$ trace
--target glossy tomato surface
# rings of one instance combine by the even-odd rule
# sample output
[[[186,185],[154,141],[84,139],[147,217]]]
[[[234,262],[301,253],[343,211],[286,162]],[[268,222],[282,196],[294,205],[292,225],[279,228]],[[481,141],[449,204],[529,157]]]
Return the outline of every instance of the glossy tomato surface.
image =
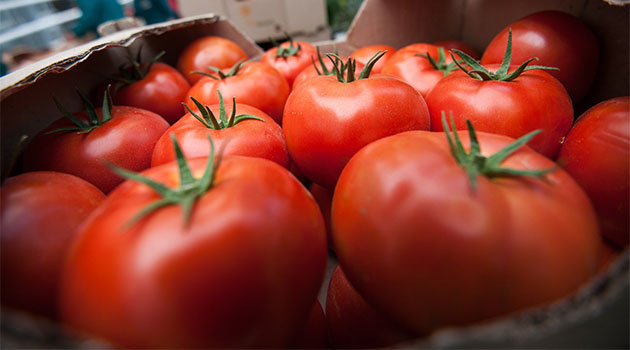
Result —
[[[407,82],[415,88],[425,97],[432,87],[445,76],[443,72],[433,67],[427,58],[417,55],[422,54],[426,55],[428,53],[434,60],[438,61],[438,46],[424,43],[416,43],[404,47],[397,51],[390,58],[382,69],[382,73],[392,75],[400,78]],[[453,62],[452,57],[445,52],[445,64]]]
[[[208,73],[213,73],[209,66],[221,69],[231,67],[237,62],[248,57],[244,50],[234,42],[226,38],[215,36],[206,36],[198,39],[189,44],[180,55],[177,62],[177,68],[187,79],[192,85],[203,76],[192,72],[197,71]]]
[[[577,103],[588,91],[595,77],[598,63],[598,40],[591,30],[578,18],[570,14],[559,11],[543,11],[529,15],[510,24],[494,37],[484,52],[481,60],[481,64],[498,64],[502,62],[507,41],[509,29],[512,29],[512,64],[518,65],[533,57],[539,58],[534,64],[559,68],[555,71],[549,72],[564,85],[573,101]]]
[[[128,106],[140,108],[148,110],[158,114],[171,124],[178,120],[184,114],[185,110],[181,104],[190,88],[190,84],[182,74],[174,68],[164,63],[156,62],[151,67],[147,74],[144,78],[129,85],[124,86],[118,90],[113,99],[116,105]]]
[[[176,160],[171,136],[174,135],[181,147],[186,158],[207,157],[210,150],[209,135],[213,141],[216,149],[222,149],[224,155],[239,155],[265,158],[275,162],[286,168],[289,167],[288,152],[281,127],[267,114],[256,108],[247,105],[236,103],[236,115],[248,114],[264,120],[250,119],[241,121],[231,127],[215,130],[207,127],[192,115],[188,113],[166,131],[155,145],[152,158],[152,167]],[[219,119],[220,105],[208,106],[215,116]],[[232,112],[232,103],[227,103],[225,107],[228,119]],[[191,108],[197,115],[202,116],[196,109]]]
[[[630,97],[625,96],[604,101],[592,107],[580,116],[566,138],[558,154],[557,161],[582,187],[589,196],[597,212],[603,236],[620,246],[627,246],[629,241],[630,185]]]
[[[43,171],[25,173],[8,178],[0,189],[1,207],[0,205],[1,295],[3,306],[24,310],[55,319],[57,315],[59,281],[63,264],[78,227],[83,221],[101,202],[105,196],[99,189],[81,178],[66,173]]]
[[[375,75],[367,79],[358,80],[348,83],[340,83],[335,76],[322,76],[313,78],[292,92],[286,103],[283,120],[283,128],[290,156],[302,174],[312,181],[329,189],[333,189],[338,177],[346,163],[360,148],[377,139],[404,131],[430,128],[430,120],[424,99],[412,86],[396,78],[383,75]]]
[[[122,347],[148,348],[280,348],[288,346],[305,323],[316,299],[324,275],[326,263],[326,240],[323,221],[315,202],[306,189],[285,169],[273,162],[258,158],[233,156],[224,157],[215,174],[213,186],[194,203],[189,222],[185,224],[181,207],[177,205],[162,206],[129,228],[129,220],[160,197],[146,185],[129,181],[117,188],[88,219],[73,246],[63,276],[61,292],[61,311],[63,319],[69,326],[108,340]],[[176,163],[172,163],[147,170],[144,175],[170,188],[178,186],[179,178]],[[199,178],[206,166],[207,158],[188,160],[193,176]]]
[[[396,49],[388,45],[380,45],[370,45],[361,47],[351,53],[349,57],[356,59],[357,63],[364,65],[379,51],[386,52],[373,66],[372,72],[377,73],[381,73],[383,68],[385,64],[389,59],[396,51]]]
[[[291,89],[285,78],[271,66],[258,62],[248,62],[235,75],[219,80],[208,77],[204,77],[191,87],[187,94],[185,102],[190,104],[191,96],[206,105],[219,104],[217,89],[221,91],[224,98],[229,101],[234,96],[239,103],[250,105],[257,108],[270,115],[281,126],[284,105]]]
[[[426,97],[426,102],[431,115],[433,131],[442,131],[441,117],[443,111],[447,116],[452,113],[457,129],[466,129],[466,119],[471,120],[476,130],[505,135],[516,138],[538,129],[543,131],[527,144],[535,150],[551,159],[555,157],[562,141],[571,127],[573,120],[573,105],[566,91],[560,82],[544,71],[538,70],[531,70],[525,72],[512,81],[484,81],[472,78],[461,71],[453,72],[436,84]],[[487,66],[489,71],[497,71],[498,65]],[[517,67],[511,66],[510,72]]]
[[[293,41],[293,45],[297,48],[298,44],[300,48],[295,55],[284,57],[277,57],[278,50],[277,46],[266,51],[259,61],[262,63],[267,64],[273,67],[281,73],[287,80],[289,86],[293,86],[293,83],[298,74],[308,66],[312,65],[313,60],[317,60],[317,55],[315,47],[308,42],[302,41]],[[281,47],[286,48],[290,46],[291,42],[285,42],[279,45]]]
[[[64,118],[57,120],[44,130],[35,136],[25,152],[24,161],[26,170],[49,170],[69,173],[80,177],[95,185],[105,193],[109,192],[124,180],[108,168],[109,163],[134,171],[141,171],[150,167],[152,153],[156,142],[169,126],[163,118],[152,112],[138,108],[123,106],[113,106],[111,119],[100,126],[86,133],[75,131],[63,131],[51,133],[46,132],[59,128],[73,125],[68,119]],[[80,112],[74,115],[79,119],[87,120],[87,112]],[[102,109],[98,108],[96,112],[99,119],[102,119]]]
[[[375,141],[358,152],[346,166],[335,189],[332,208],[333,243],[341,266],[350,282],[368,302],[417,334],[424,334],[443,327],[467,324],[552,302],[570,294],[591,278],[598,269],[601,244],[595,214],[586,195],[567,173],[559,169],[545,175],[543,179],[515,177],[490,179],[478,175],[476,189],[472,190],[466,171],[454,160],[444,133],[412,131]],[[547,169],[555,167],[554,162],[524,146],[502,162],[500,166],[517,169]],[[506,136],[477,132],[482,154],[486,157],[514,141]],[[458,132],[464,148],[469,149],[467,132]]]

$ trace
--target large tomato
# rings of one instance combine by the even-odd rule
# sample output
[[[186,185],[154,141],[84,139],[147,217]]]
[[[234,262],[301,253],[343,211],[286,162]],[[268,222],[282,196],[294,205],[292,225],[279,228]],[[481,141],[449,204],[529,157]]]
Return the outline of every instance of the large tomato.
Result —
[[[285,108],[283,120],[283,128],[290,156],[304,176],[316,183],[330,189],[334,188],[338,177],[347,162],[360,148],[377,139],[404,131],[419,129],[429,130],[430,124],[429,115],[423,98],[413,87],[397,78],[384,75],[355,79],[353,74],[351,79],[344,80],[338,76],[323,76],[315,77],[297,87],[288,98]]]
[[[394,53],[389,59],[382,69],[382,73],[392,75],[403,79],[419,91],[424,97],[435,84],[452,71],[458,69],[453,62],[451,56],[446,53],[444,49],[434,45],[423,43],[416,43],[404,47]],[[429,55],[435,62],[431,62],[425,55]]]
[[[589,196],[597,212],[601,229],[603,236],[620,246],[627,246],[629,241],[630,184],[630,96],[615,98],[599,103],[585,112],[576,120],[575,124],[567,136],[559,152],[557,160],[564,168],[582,187]]]
[[[107,193],[124,180],[108,169],[108,162],[131,170],[140,171],[150,167],[152,152],[157,141],[169,126],[163,118],[152,112],[138,108],[123,106],[112,106],[111,101],[96,109],[84,98],[85,110],[73,115],[64,111],[67,118],[60,118],[34,137],[25,152],[24,165],[26,170],[50,170],[68,173],[81,177]]]
[[[161,116],[171,124],[178,120],[184,113],[184,109],[181,104],[190,88],[190,84],[182,74],[177,70],[169,65],[160,62],[156,62],[147,67],[140,67],[136,70],[130,70],[135,73],[126,78],[121,88],[119,88],[113,97],[114,103],[118,105],[135,107],[140,108],[154,112]]]
[[[302,41],[296,41],[290,40],[266,51],[259,62],[270,65],[280,72],[287,80],[290,86],[293,86],[293,83],[298,74],[307,67],[311,65],[317,54],[314,46],[308,42]]]
[[[291,90],[284,76],[271,66],[258,62],[248,62],[243,65],[239,62],[228,71],[224,70],[213,77],[205,76],[191,87],[184,102],[188,102],[192,96],[205,105],[219,104],[218,90],[227,98],[235,97],[240,103],[249,105],[257,108],[270,115],[281,126],[284,106],[287,98]]]
[[[177,68],[188,80],[192,84],[196,83],[202,76],[193,72],[197,71],[201,72],[210,73],[214,72],[208,67],[215,67],[220,69],[232,67],[237,62],[248,57],[244,50],[234,42],[226,38],[215,36],[207,36],[195,40],[186,47],[180,55],[177,62]]]
[[[598,63],[598,40],[588,27],[577,18],[567,13],[559,11],[543,11],[528,15],[510,24],[499,33],[488,45],[481,59],[481,64],[498,64],[502,61],[510,28],[513,36],[512,60],[515,64],[519,65],[532,57],[538,57],[537,64],[559,68],[559,70],[549,72],[564,85],[572,99],[576,103],[585,96],[594,79]]]
[[[357,49],[350,54],[350,57],[354,58],[360,64],[364,65],[376,54],[380,51],[382,52],[386,52],[379,61],[375,63],[372,71],[375,73],[381,73],[383,68],[386,63],[396,51],[396,49],[388,45],[380,44],[372,45],[363,46]]]
[[[207,157],[209,152],[208,134],[218,148],[224,150],[224,155],[239,155],[265,158],[275,162],[286,168],[289,168],[289,159],[282,129],[270,116],[258,109],[244,104],[237,103],[224,106],[221,98],[221,104],[209,106],[199,105],[184,116],[164,133],[155,145],[152,158],[152,167],[175,160],[175,155],[171,138],[173,134],[180,144],[186,158]]]
[[[543,130],[528,144],[535,150],[550,158],[554,158],[563,139],[571,127],[573,120],[573,106],[570,98],[565,89],[559,81],[537,66],[526,67],[527,62],[518,67],[510,65],[509,49],[505,51],[506,58],[501,65],[482,66],[476,61],[463,54],[459,54],[470,67],[450,74],[438,82],[425,97],[431,116],[433,131],[442,131],[441,116],[443,112],[453,115],[458,129],[466,129],[465,120],[471,120],[477,130],[505,135],[516,138],[534,130]]]
[[[598,268],[601,245],[595,214],[587,196],[573,179],[551,160],[519,144],[513,144],[515,152],[497,152],[515,140],[502,135],[478,133],[476,146],[472,146],[465,132],[460,132],[461,144],[448,140],[443,132],[410,131],[375,141],[358,152],[346,166],[335,188],[332,207],[333,244],[340,264],[350,282],[369,303],[419,335],[447,326],[463,325],[555,301],[573,292],[592,277]],[[543,178],[519,176],[509,169],[531,172]]]
[[[87,181],[69,174],[43,171],[24,173],[7,179],[0,189],[0,217],[1,297],[3,305],[26,310],[55,319],[57,315],[59,281],[63,264],[78,227],[82,222],[100,203],[105,197],[103,193]]]
[[[189,159],[189,168],[181,157],[179,175],[176,162],[152,168],[141,174],[154,182],[151,186],[130,180],[119,186],[85,222],[69,255],[61,287],[61,312],[63,319],[69,326],[105,339],[123,347],[148,348],[279,348],[289,345],[306,322],[323,280],[326,263],[326,239],[323,220],[315,202],[308,192],[286,169],[271,161],[251,157],[227,156],[216,166],[206,158]]]

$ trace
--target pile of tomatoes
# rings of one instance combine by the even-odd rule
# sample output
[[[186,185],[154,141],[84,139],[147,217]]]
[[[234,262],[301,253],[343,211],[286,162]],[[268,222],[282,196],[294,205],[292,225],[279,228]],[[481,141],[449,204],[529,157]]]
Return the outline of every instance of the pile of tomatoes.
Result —
[[[145,348],[327,348],[381,347],[424,336],[445,327],[464,326],[505,316],[564,298],[592,279],[628,243],[630,112],[630,97],[616,97],[593,106],[580,116],[574,115],[574,105],[587,95],[597,71],[597,39],[579,19],[554,10],[523,17],[499,32],[481,55],[461,42],[414,43],[399,49],[384,45],[364,46],[346,57],[322,52],[310,43],[290,40],[269,50],[256,62],[232,41],[214,35],[193,41],[180,55],[176,64],[132,61],[94,93],[78,94],[85,108],[74,114],[57,103],[63,117],[31,139],[22,157],[23,171],[5,180],[1,189],[2,305],[48,317],[71,329],[122,347]],[[324,279],[329,253],[339,261],[329,281]],[[325,306],[316,298],[323,287],[328,287]]]

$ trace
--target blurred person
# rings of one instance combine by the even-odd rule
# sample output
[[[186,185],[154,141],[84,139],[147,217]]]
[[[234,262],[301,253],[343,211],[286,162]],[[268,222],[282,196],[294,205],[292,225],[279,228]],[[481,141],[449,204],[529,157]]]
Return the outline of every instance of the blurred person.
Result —
[[[173,19],[179,18],[177,10],[177,2],[170,0],[134,0],[135,17],[143,18],[147,24],[151,24],[158,23]]]
[[[70,41],[71,40],[82,37],[89,33],[97,33],[97,27],[101,24],[108,21],[120,19],[124,17],[123,6],[116,0],[75,0],[82,13],[82,15],[72,30],[72,32],[66,34],[66,39]]]

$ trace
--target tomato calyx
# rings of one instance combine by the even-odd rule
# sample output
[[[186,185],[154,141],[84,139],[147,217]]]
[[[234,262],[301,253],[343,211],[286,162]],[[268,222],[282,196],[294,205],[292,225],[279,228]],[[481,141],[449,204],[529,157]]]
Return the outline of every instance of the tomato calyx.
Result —
[[[86,97],[77,90],[77,92],[82,100],[84,108],[88,117],[87,122],[77,118],[64,108],[54,96],[53,98],[54,102],[61,113],[74,124],[74,126],[58,128],[46,132],[45,134],[50,134],[65,131],[76,131],[80,133],[87,133],[111,120],[113,104],[109,90],[109,85],[105,92],[103,102],[101,119],[99,119],[94,106]]]
[[[195,113],[184,103],[182,103],[192,116],[196,118],[200,122],[207,128],[217,130],[224,129],[232,127],[242,121],[250,119],[260,120],[264,122],[265,120],[259,117],[249,114],[244,114],[236,115],[236,108],[235,97],[233,97],[233,103],[231,115],[228,121],[223,98],[221,92],[217,90],[219,97],[219,116],[218,120],[208,106],[205,106],[192,96],[191,99],[195,104],[200,112],[201,116]]]
[[[547,70],[558,70],[558,68],[537,65],[527,66],[534,60],[539,60],[535,57],[531,58],[521,64],[517,69],[510,73],[508,71],[510,67],[512,56],[512,33],[510,27],[508,34],[508,39],[506,48],[502,62],[499,68],[496,72],[491,72],[481,65],[480,61],[476,60],[462,51],[453,48],[450,53],[456,65],[469,76],[476,79],[484,81],[494,80],[497,81],[511,81],[519,77],[523,72],[536,69]],[[467,69],[460,64],[455,58],[453,53],[457,54],[471,69]]]
[[[117,83],[114,87],[114,95],[118,90],[118,89],[124,86],[130,85],[134,83],[143,79],[147,75],[154,63],[158,62],[165,53],[165,51],[160,52],[148,63],[144,65],[141,62],[141,50],[139,50],[138,54],[135,60],[129,57],[129,64],[124,65],[119,68],[120,76],[114,77]]]
[[[215,72],[219,76],[216,76],[210,73],[198,71],[191,71],[191,73],[204,75],[213,79],[218,80],[223,80],[229,77],[236,76],[242,67],[243,63],[247,60],[244,58],[235,63],[231,68],[228,73],[223,72],[222,70],[216,67],[212,66],[208,66],[209,69]]]
[[[342,83],[349,83],[354,81],[368,78],[375,64],[388,50],[383,51],[379,50],[372,56],[364,66],[359,74],[359,76],[355,78],[356,64],[356,60],[350,57],[345,64],[339,55],[331,53],[327,54],[328,58],[332,61],[334,67],[333,71],[336,76],[338,81]]]
[[[214,181],[214,177],[220,161],[220,154],[215,164],[215,152],[214,143],[208,134],[207,137],[210,143],[210,151],[208,161],[202,176],[198,180],[193,176],[179,144],[176,139],[174,134],[170,135],[174,145],[180,180],[179,186],[175,188],[170,188],[163,184],[152,180],[139,174],[110,164],[110,168],[120,176],[129,179],[139,182],[148,186],[162,197],[162,198],[147,205],[135,215],[125,224],[128,229],[156,210],[163,207],[171,205],[178,205],[182,207],[184,219],[184,227],[188,226],[192,212],[192,209],[197,199],[204,195],[212,186]]]
[[[321,56],[319,47],[317,47],[316,50],[319,64],[319,68],[313,57],[311,57],[312,62],[315,69],[318,75],[322,75],[326,76],[335,74],[334,68],[332,71],[327,68],[323,61],[322,56]],[[337,50],[335,48],[335,54],[337,54]]]
[[[447,63],[446,62],[445,52],[443,47],[438,47],[438,58],[437,62],[428,52],[428,50],[426,54],[417,54],[415,55],[426,58],[432,66],[435,69],[443,73],[444,78],[453,71],[460,69],[455,62]]]
[[[289,46],[287,47],[283,47],[277,42],[272,38],[270,38],[270,40],[276,49],[276,57],[281,58],[286,58],[297,55],[301,49],[301,45],[294,46],[294,42],[291,37],[287,35],[288,36]]]
[[[506,146],[494,154],[487,157],[482,155],[480,151],[480,147],[475,130],[470,120],[466,120],[470,141],[470,149],[467,154],[458,135],[452,114],[450,118],[451,128],[449,129],[444,111],[442,113],[442,125],[452,154],[456,161],[467,173],[472,190],[475,191],[477,186],[477,175],[482,175],[492,179],[502,177],[510,177],[529,176],[539,178],[557,169],[555,167],[539,170],[527,170],[507,168],[499,165],[509,156],[531,140],[535,136],[541,132],[541,130],[536,130],[524,135]],[[452,138],[449,130],[452,130],[453,136]]]

